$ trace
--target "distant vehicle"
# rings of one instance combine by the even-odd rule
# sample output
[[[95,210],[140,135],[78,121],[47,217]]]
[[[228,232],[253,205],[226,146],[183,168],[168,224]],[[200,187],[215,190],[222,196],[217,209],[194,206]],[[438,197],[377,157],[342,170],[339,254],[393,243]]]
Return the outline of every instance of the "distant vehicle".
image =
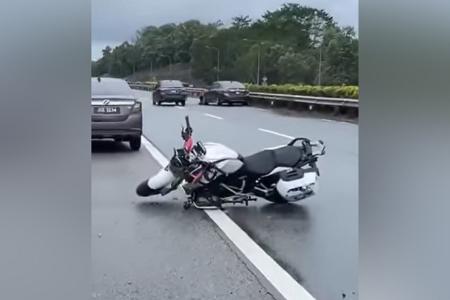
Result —
[[[184,106],[188,95],[186,91],[182,82],[178,80],[160,80],[157,84],[153,93],[153,105],[161,105],[161,103],[173,103]]]
[[[245,86],[241,83],[236,81],[217,81],[212,84],[204,94],[200,98],[199,105],[207,105],[213,103],[219,105],[226,103],[230,105],[235,103],[239,103],[244,105],[248,105],[249,97],[249,93]]]
[[[128,141],[132,150],[135,151],[139,150],[141,145],[142,125],[142,103],[136,99],[131,89],[125,80],[112,78],[99,78],[91,78],[91,97],[92,115],[91,117],[92,139],[113,139],[116,141]]]

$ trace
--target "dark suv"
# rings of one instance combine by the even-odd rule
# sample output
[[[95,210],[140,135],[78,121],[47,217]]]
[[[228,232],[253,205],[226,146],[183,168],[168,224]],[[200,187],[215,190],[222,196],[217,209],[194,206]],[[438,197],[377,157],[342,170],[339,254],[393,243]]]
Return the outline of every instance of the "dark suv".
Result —
[[[131,88],[125,80],[112,78],[102,78],[92,78],[91,83],[91,104],[92,108],[91,127],[91,135],[93,139],[103,139],[110,138],[116,141],[128,141],[132,150],[136,151],[140,149],[141,144],[142,124],[142,103],[136,99]]]
[[[173,103],[184,106],[187,98],[187,93],[182,82],[178,80],[161,80],[157,84],[153,93],[153,105],[161,105],[161,103]]]
[[[204,94],[200,98],[199,105],[207,105],[213,103],[219,105],[226,103],[231,105],[234,103],[240,103],[247,106],[249,99],[249,93],[245,86],[241,83],[236,81],[217,81],[212,84]]]

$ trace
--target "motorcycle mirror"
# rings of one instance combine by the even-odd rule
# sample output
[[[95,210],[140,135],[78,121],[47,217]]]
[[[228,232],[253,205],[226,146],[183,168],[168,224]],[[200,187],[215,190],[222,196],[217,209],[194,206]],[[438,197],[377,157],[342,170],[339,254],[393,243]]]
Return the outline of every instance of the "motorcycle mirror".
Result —
[[[189,120],[189,116],[186,115],[185,118],[186,124],[188,129],[189,128],[191,127],[190,124]]]

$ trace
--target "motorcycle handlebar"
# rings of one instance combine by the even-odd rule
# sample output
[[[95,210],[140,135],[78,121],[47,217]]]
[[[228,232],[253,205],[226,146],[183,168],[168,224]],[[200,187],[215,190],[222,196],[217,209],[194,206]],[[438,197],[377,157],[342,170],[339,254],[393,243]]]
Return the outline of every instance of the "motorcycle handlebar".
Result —
[[[191,128],[189,120],[189,117],[187,116],[185,116],[186,126],[187,128]]]
[[[325,153],[325,148],[326,148],[324,143],[322,140],[314,141],[309,140],[311,139],[303,138],[296,138],[289,142],[288,145],[293,146],[296,142],[301,141],[306,150],[313,153],[310,154],[317,156],[318,155],[324,155]],[[320,150],[312,152],[311,146],[312,147],[320,147]]]
[[[193,130],[191,126],[190,127],[189,117],[187,116],[185,116],[186,126],[186,128],[182,127],[182,136],[183,140],[187,141],[192,134]]]

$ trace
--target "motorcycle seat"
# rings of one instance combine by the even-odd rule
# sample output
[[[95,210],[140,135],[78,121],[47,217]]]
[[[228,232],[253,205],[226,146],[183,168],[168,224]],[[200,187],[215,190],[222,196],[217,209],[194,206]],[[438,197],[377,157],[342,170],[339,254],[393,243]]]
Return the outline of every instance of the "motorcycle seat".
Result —
[[[269,149],[261,151],[249,156],[243,158],[244,166],[245,170],[252,175],[259,176],[265,175],[269,173],[277,167],[293,167],[301,160],[303,156],[303,152],[301,148],[294,146],[285,146],[280,148],[274,149]]]

